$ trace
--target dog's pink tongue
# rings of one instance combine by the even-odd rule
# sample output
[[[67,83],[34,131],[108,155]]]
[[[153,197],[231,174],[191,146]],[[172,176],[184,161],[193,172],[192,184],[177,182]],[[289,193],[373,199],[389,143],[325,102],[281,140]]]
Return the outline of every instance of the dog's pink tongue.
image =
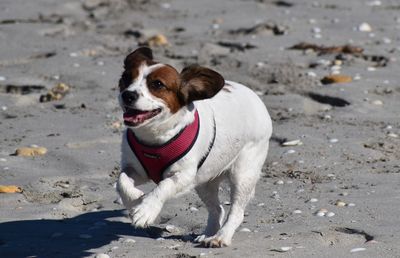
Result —
[[[123,116],[124,121],[129,122],[135,124],[141,123],[142,122],[146,119],[147,115],[148,112],[144,112],[142,113],[131,114],[129,113],[124,113]]]

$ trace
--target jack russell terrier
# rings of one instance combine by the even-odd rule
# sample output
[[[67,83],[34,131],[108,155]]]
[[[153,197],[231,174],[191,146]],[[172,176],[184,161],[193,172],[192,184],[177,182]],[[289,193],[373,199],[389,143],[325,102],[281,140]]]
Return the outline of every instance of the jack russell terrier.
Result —
[[[209,211],[207,226],[203,234],[194,240],[208,247],[221,247],[230,245],[234,233],[243,220],[245,207],[254,194],[255,188],[268,152],[269,142],[272,132],[272,123],[266,107],[254,92],[239,83],[227,81],[218,73],[210,69],[196,65],[187,66],[180,73],[170,65],[158,63],[153,60],[152,49],[141,47],[127,56],[124,62],[124,71],[119,82],[119,101],[123,111],[123,119],[127,128],[123,134],[121,171],[117,183],[117,189],[124,205],[129,210],[133,225],[137,227],[145,227],[153,223],[167,200],[194,188]],[[231,191],[231,206],[227,219],[218,198],[219,184],[225,178],[229,179]],[[151,180],[158,185],[146,195],[136,187]]]

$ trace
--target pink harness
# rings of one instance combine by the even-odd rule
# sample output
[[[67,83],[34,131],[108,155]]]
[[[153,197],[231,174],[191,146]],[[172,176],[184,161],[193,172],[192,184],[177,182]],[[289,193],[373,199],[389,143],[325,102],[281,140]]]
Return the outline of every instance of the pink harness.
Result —
[[[129,145],[149,177],[151,179],[158,184],[162,179],[162,174],[168,167],[187,154],[193,146],[197,139],[200,127],[200,123],[198,111],[196,109],[194,122],[187,126],[170,140],[166,143],[159,146],[151,146],[141,143],[130,129],[127,130],[127,138]],[[214,135],[208,151],[197,167],[200,168],[208,155],[214,142],[216,133],[215,126],[215,121],[214,124]]]

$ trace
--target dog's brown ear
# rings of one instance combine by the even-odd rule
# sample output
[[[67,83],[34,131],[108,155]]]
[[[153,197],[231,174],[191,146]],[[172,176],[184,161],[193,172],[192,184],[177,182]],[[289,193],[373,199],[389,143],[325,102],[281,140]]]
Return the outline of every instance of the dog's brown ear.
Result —
[[[150,48],[146,47],[140,47],[131,53],[125,58],[124,63],[125,67],[129,67],[132,66],[137,63],[146,60],[151,61],[153,60],[153,56],[152,51]]]
[[[196,65],[191,65],[183,69],[180,75],[181,83],[179,91],[183,104],[187,104],[193,101],[205,99],[213,97],[215,95],[224,87],[225,83],[224,78],[218,73],[210,69]]]

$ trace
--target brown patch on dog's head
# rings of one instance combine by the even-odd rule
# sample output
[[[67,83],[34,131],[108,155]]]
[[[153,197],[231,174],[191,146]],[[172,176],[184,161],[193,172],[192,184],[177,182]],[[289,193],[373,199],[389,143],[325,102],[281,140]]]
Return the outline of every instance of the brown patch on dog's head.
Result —
[[[167,105],[172,113],[176,112],[183,106],[178,96],[178,93],[180,85],[180,78],[179,74],[173,67],[168,65],[164,65],[150,73],[147,77],[146,80],[149,91],[155,96],[159,98],[164,100]]]
[[[180,75],[173,67],[166,65],[151,72],[146,79],[148,87],[152,95],[164,100],[172,113],[177,112],[182,107],[194,101],[213,97],[218,91],[222,89],[225,84],[223,77],[213,70],[196,65],[194,65],[184,68]]]
[[[126,57],[124,61],[124,71],[119,82],[119,86],[120,92],[124,90],[126,88],[138,77],[139,73],[139,69],[141,65],[145,63],[145,64],[150,65],[155,64],[157,63],[153,61],[153,56],[152,51],[150,48],[144,47],[140,47]]]

